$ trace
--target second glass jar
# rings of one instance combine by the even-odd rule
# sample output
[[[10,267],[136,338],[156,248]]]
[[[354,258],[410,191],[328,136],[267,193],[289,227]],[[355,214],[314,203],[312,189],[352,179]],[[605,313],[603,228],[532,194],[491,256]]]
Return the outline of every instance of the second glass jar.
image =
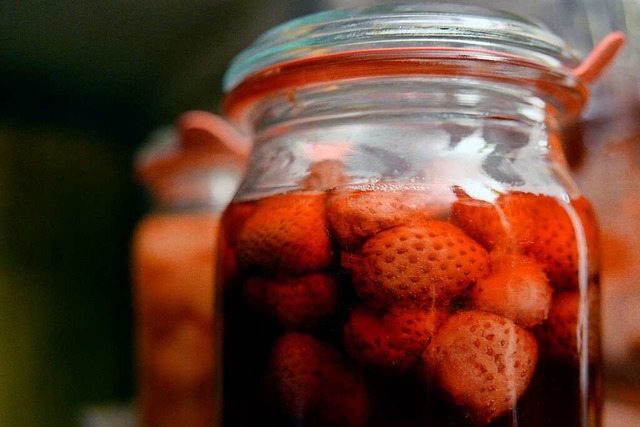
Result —
[[[135,322],[137,384],[137,413],[140,427],[209,427],[213,420],[213,313],[215,245],[221,212],[229,201],[243,172],[244,158],[216,140],[207,130],[212,114],[195,111],[181,115],[176,127],[157,133],[140,152],[136,160],[136,174],[149,192],[152,210],[140,221],[133,236],[131,256]]]

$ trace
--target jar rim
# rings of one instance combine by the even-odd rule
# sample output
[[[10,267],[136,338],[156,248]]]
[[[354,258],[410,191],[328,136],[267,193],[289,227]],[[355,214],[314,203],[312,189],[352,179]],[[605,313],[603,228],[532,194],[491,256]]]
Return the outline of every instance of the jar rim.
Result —
[[[295,19],[275,27],[262,35],[233,59],[224,77],[223,84],[225,92],[230,92],[252,75],[268,68],[304,58],[370,50],[436,47],[491,51],[520,57],[554,69],[572,70],[581,62],[579,56],[568,44],[542,24],[504,11],[482,7],[456,4],[421,3],[417,4],[395,4],[330,10]]]

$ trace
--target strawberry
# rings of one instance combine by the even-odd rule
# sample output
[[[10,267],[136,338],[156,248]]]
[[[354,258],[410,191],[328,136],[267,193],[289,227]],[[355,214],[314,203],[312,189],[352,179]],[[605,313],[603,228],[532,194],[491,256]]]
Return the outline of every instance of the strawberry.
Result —
[[[534,204],[537,196],[532,194],[515,192],[501,195],[495,204],[474,199],[457,190],[458,200],[452,204],[451,222],[459,227],[489,250],[498,248],[512,252],[516,252],[528,246],[533,239],[532,232],[535,227],[534,219],[530,214],[530,206]]]
[[[578,333],[580,298],[580,292],[563,292],[557,294],[552,301],[548,320],[536,330],[541,347],[541,352],[547,357],[564,363],[577,365],[580,361],[580,352],[578,346]],[[600,344],[599,340],[600,324],[599,298],[598,289],[595,284],[591,284],[588,289],[587,297],[588,307],[588,359],[590,364],[598,361],[600,357]]]
[[[338,293],[338,286],[335,280],[330,276],[322,274],[311,274],[285,279],[272,279],[256,277],[249,278],[245,281],[244,296],[248,306],[259,311],[265,311],[281,325],[287,329],[294,330],[304,330],[313,328],[321,324],[333,315],[337,309],[339,300]]]
[[[532,328],[547,319],[552,296],[552,288],[548,285],[548,280],[540,265],[531,259],[520,255],[505,255],[497,262],[492,275],[479,280],[471,290],[468,298],[470,307],[480,310],[491,312],[511,319],[525,328]]]
[[[338,358],[337,350],[309,335],[297,333],[292,333],[283,336],[277,341],[272,349],[269,376],[271,388],[270,392],[286,413],[300,420],[305,418],[317,404],[319,400],[321,387],[325,384],[328,371],[336,366]]]
[[[326,159],[309,165],[309,172],[308,176],[301,180],[300,185],[304,188],[310,190],[318,190],[320,191],[332,189],[347,182],[348,178],[345,174],[344,169],[344,165],[340,160],[330,159]]]
[[[578,290],[579,255],[575,229],[568,213],[555,199],[539,196],[543,199],[537,203],[532,213],[536,220],[535,237],[532,244],[526,252],[532,256],[543,265],[551,283],[557,290]],[[592,208],[586,199],[582,198],[570,202],[581,223],[584,231],[588,257],[587,266],[589,276],[593,276],[598,271],[598,233]]]
[[[191,313],[195,316],[211,321],[213,317],[213,306],[214,292],[213,281],[215,276],[214,251],[218,224],[214,216],[207,214],[183,214],[181,215],[152,215],[142,222],[136,232],[135,244],[133,248],[133,275],[136,285],[136,300],[138,313],[144,318],[154,318],[172,313]]]
[[[146,355],[148,364],[145,368],[155,381],[155,386],[166,392],[193,392],[204,386],[211,386],[210,382],[213,370],[213,343],[211,325],[205,322],[200,322],[190,319],[182,319],[173,323],[170,332],[162,339],[154,342]]]
[[[501,195],[494,204],[472,199],[463,194],[459,194],[459,200],[452,205],[452,221],[489,250],[498,249],[504,252],[520,253],[531,256],[542,265],[553,287],[559,290],[576,290],[578,286],[578,273],[579,255],[574,226],[566,209],[553,197],[528,193],[515,192]],[[571,202],[584,228],[588,252],[588,268],[591,275],[597,273],[598,237],[592,209],[587,200],[579,197]]]
[[[327,215],[329,222],[343,249],[354,250],[368,237],[386,229],[399,225],[410,224],[421,221],[443,217],[448,213],[448,203],[434,201],[434,197],[421,190],[408,190],[404,189],[384,190],[377,186],[375,190],[352,190],[338,192],[328,198],[327,203]]]
[[[477,311],[461,311],[448,318],[433,338],[423,354],[424,369],[428,379],[438,385],[453,402],[457,406],[463,409],[474,424],[480,426],[488,424],[511,410],[526,390],[533,375],[537,361],[538,353],[537,343],[533,335],[510,320],[492,313]]]
[[[347,365],[341,357],[337,349],[308,335],[297,333],[290,333],[280,338],[273,347],[270,368],[271,397],[275,397],[281,407],[285,412],[299,421],[312,426],[341,427],[364,427],[369,411],[369,402],[363,378]]]
[[[288,329],[308,329],[318,326],[331,317],[337,310],[339,299],[337,283],[333,277],[321,274],[311,274],[286,281],[273,283],[267,286],[266,300],[268,308],[278,323]]]
[[[381,317],[364,307],[355,307],[352,312],[344,328],[344,339],[347,350],[353,358],[375,369],[393,373],[400,373],[408,371],[419,358],[444,318],[446,314],[441,310],[425,311],[413,309],[392,309]]]
[[[343,256],[343,266],[353,270],[353,284],[358,294],[364,301],[376,306],[426,307],[434,304],[443,306],[459,296],[474,282],[488,273],[488,255],[486,250],[456,227],[447,222],[433,220],[413,225],[399,226],[381,232],[368,239],[357,254]]]
[[[316,272],[324,270],[329,267],[332,261],[331,246],[324,217],[324,194],[286,194],[274,196],[261,200],[252,216],[248,218],[239,234],[236,247],[238,263],[241,268],[254,268],[270,274],[282,274]]]
[[[238,282],[239,274],[235,249],[232,248],[225,237],[225,233],[220,233],[217,245],[217,261],[215,265],[215,281],[217,285],[224,289],[227,289],[232,287]]]
[[[244,203],[232,203],[228,205],[221,219],[221,228],[226,241],[233,249],[237,243],[238,236],[247,220],[252,216],[256,209],[255,203],[249,202]]]

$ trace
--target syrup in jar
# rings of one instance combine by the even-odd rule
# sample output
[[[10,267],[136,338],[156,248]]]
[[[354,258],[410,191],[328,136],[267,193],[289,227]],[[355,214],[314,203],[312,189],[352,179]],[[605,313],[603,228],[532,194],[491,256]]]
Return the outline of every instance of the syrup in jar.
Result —
[[[561,128],[576,118],[587,98],[586,80],[573,71],[580,62],[565,43],[538,25],[512,15],[480,8],[433,4],[384,6],[326,12],[286,24],[266,34],[236,58],[227,75],[226,115],[255,137],[249,167],[236,196],[224,213],[221,230],[216,324],[220,358],[221,426],[460,427],[593,427],[601,425],[598,232],[592,208],[571,179],[559,138]]]

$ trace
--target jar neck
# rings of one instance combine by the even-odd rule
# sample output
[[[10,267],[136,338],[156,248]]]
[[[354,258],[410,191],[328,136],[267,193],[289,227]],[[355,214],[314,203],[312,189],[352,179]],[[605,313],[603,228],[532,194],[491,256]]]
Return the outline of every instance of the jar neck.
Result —
[[[248,117],[254,135],[257,141],[269,139],[272,135],[290,131],[299,127],[332,126],[339,122],[363,122],[378,121],[385,122],[404,121],[449,123],[495,121],[510,121],[532,126],[543,123],[556,129],[561,127],[562,112],[558,105],[548,102],[538,94],[526,88],[507,85],[489,85],[480,79],[458,79],[447,77],[416,77],[399,76],[386,78],[364,78],[304,87],[269,97],[252,108]]]
[[[252,108],[250,119],[256,137],[250,167],[239,192],[239,197],[254,198],[270,193],[304,189],[315,164],[331,161],[339,165],[346,178],[342,181],[325,183],[313,190],[326,190],[337,185],[361,186],[376,181],[409,182],[439,186],[446,192],[463,183],[480,183],[483,192],[497,192],[517,189],[557,195],[576,190],[566,170],[559,137],[561,111],[530,88],[507,85],[492,85],[482,80],[415,76],[397,76],[393,78],[363,78],[303,87],[293,93],[283,93],[266,98]]]
[[[369,86],[384,91],[386,95],[395,94],[409,100],[416,96],[433,91],[432,85],[445,86],[454,93],[463,94],[467,89],[476,93],[484,88],[496,93],[520,93],[516,96],[538,98],[548,105],[556,117],[568,122],[575,121],[588,97],[587,89],[578,78],[564,68],[557,69],[532,59],[491,51],[448,48],[396,48],[391,49],[367,50],[300,59],[263,70],[247,78],[228,95],[225,101],[225,113],[240,126],[249,132],[264,109],[265,102],[284,99],[297,108],[306,106],[301,102],[303,95],[310,97],[335,88],[356,90]],[[377,102],[386,101],[374,96],[367,100]],[[403,82],[410,82],[403,87]]]

